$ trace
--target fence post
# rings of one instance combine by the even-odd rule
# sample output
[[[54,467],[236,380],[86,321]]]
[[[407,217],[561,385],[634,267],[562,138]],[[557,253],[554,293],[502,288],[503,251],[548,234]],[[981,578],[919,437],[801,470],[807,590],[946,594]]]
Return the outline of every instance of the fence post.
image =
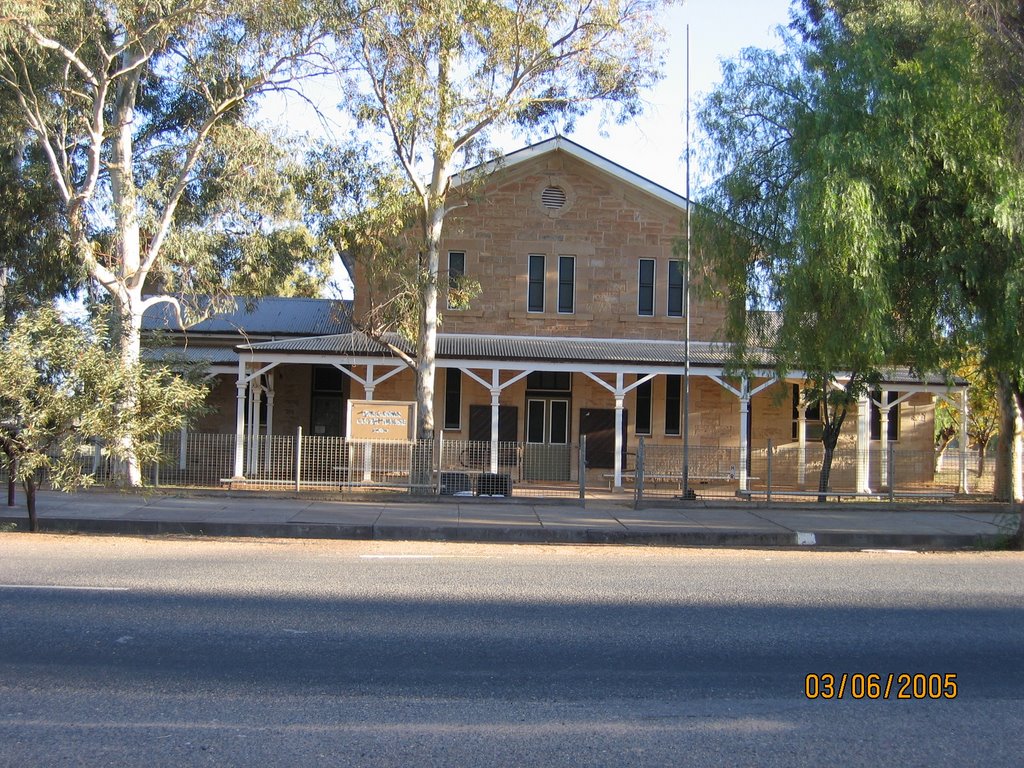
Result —
[[[437,472],[436,495],[441,497],[442,483],[443,459],[443,430],[438,430],[436,443],[437,447]]]
[[[634,509],[638,509],[643,499],[644,489],[645,446],[644,436],[640,436],[638,440],[634,481]]]
[[[585,501],[586,477],[586,434],[580,436],[579,448],[578,467],[579,497],[581,501]]]
[[[296,432],[296,440],[294,453],[295,457],[295,490],[298,494],[301,489],[302,444],[302,429],[299,425]]]
[[[889,498],[891,504],[894,500],[896,480],[895,473],[895,444],[890,442],[888,446],[888,454],[887,458],[888,466]]]
[[[179,454],[179,471],[184,472],[187,467],[187,453],[188,431],[187,426],[183,426],[180,431]]]
[[[772,499],[773,469],[773,444],[771,439],[769,438],[767,442],[767,462],[766,481],[767,485],[766,494],[766,502],[770,503]]]

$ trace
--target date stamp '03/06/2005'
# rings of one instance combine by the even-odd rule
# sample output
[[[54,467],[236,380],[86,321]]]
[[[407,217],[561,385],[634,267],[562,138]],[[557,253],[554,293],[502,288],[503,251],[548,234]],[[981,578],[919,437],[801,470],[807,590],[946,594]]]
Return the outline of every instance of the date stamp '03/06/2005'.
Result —
[[[956,699],[958,695],[957,675],[953,673],[942,674],[902,673],[877,674],[845,673],[810,673],[805,676],[804,689],[805,696],[810,700],[821,699],[828,700],[845,698],[878,700],[883,699],[922,700]]]

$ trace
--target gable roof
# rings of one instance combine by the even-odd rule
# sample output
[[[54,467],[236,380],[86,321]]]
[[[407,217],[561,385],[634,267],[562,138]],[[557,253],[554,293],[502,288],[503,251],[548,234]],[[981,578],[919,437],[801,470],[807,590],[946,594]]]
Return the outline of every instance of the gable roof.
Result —
[[[233,310],[219,313],[187,329],[189,334],[243,334],[248,336],[301,337],[346,333],[350,332],[351,302],[346,300],[319,299],[288,297],[264,297],[256,299],[233,297]],[[179,332],[183,330],[177,321],[173,307],[165,302],[147,309],[143,318],[143,329],[148,331],[167,330]]]
[[[512,152],[492,161],[473,167],[452,177],[452,186],[457,187],[470,178],[481,172],[488,174],[515,166],[553,152],[562,152],[591,167],[683,211],[687,210],[687,201],[686,197],[654,182],[560,135]]]

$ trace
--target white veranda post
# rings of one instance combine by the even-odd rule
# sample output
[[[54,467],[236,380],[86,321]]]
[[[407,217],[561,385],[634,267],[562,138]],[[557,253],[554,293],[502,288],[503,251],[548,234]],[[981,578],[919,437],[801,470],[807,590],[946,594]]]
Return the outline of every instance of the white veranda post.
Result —
[[[871,489],[869,479],[870,455],[870,400],[867,394],[863,394],[857,399],[857,434],[856,449],[857,453],[856,466],[856,492],[861,493],[869,493]]]
[[[501,381],[501,369],[496,368],[491,370],[491,377],[488,381],[468,368],[461,368],[462,372],[489,391],[491,399],[490,440],[489,471],[493,474],[498,472],[499,454],[500,394],[503,390],[527,376],[532,370],[521,371],[506,381]]]
[[[623,422],[624,400],[626,394],[641,385],[653,379],[657,374],[650,374],[640,377],[633,383],[627,386],[624,382],[625,374],[620,372],[615,373],[615,384],[611,385],[592,372],[585,371],[582,373],[613,394],[615,409],[615,435],[613,469],[613,481],[615,489],[621,489],[623,472],[622,457],[625,438],[623,431]]]
[[[750,455],[750,436],[748,432],[748,420],[752,398],[759,393],[779,383],[777,378],[772,377],[751,389],[749,378],[745,376],[740,379],[739,387],[734,387],[719,376],[711,375],[710,378],[739,399],[739,465],[737,469],[738,487],[739,491],[748,491],[749,477],[747,469],[748,456]]]

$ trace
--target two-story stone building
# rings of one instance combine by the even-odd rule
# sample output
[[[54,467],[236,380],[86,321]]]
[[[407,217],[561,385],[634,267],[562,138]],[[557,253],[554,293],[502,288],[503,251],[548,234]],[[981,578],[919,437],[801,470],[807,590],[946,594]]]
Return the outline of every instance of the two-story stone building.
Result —
[[[686,199],[559,136],[510,154],[447,220],[442,269],[451,279],[470,275],[483,287],[470,306],[445,308],[438,342],[435,422],[446,438],[490,442],[488,467],[495,472],[503,461],[498,443],[514,442],[532,446],[536,461],[524,470],[526,480],[575,480],[577,471],[566,447],[587,436],[588,474],[606,475],[619,487],[640,435],[651,445],[682,445],[686,323],[682,257],[674,249],[685,229]],[[344,399],[413,401],[414,373],[382,345],[346,328],[337,333],[240,345],[235,425],[238,432],[288,434],[302,426],[308,434],[346,434]],[[723,306],[700,298],[691,304],[689,358],[690,388],[688,420],[692,446],[733,448],[739,458],[730,469],[745,488],[750,452],[768,444],[803,446],[815,437],[815,415],[799,407],[799,372],[780,382],[768,367],[752,379],[730,380],[724,372]],[[954,395],[942,381],[923,381],[896,371],[876,394],[873,437],[870,399],[861,400],[853,438],[860,449],[897,441],[902,449],[932,450],[934,398]],[[307,383],[309,401],[262,422],[250,394],[271,395],[270,373],[276,374],[276,386],[293,379]],[[353,314],[363,316],[368,295],[357,274]],[[858,489],[879,483],[866,463],[856,469]],[[245,460],[239,450],[234,473],[245,475]],[[335,398],[340,405],[325,410],[324,398]],[[323,412],[338,423],[323,424]]]

